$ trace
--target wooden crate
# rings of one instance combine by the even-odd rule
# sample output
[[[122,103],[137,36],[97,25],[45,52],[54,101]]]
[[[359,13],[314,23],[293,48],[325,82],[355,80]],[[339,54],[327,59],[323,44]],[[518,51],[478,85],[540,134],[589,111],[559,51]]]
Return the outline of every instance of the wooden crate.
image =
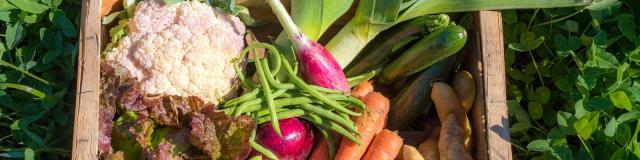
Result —
[[[494,11],[481,11],[474,13],[476,25],[475,32],[470,32],[469,38],[472,48],[467,56],[464,66],[476,77],[476,85],[478,90],[475,105],[470,117],[472,122],[474,145],[473,155],[475,159],[511,159],[511,149],[508,130],[509,126],[506,99],[506,88],[504,58],[504,48],[502,32],[502,21],[500,12]],[[101,50],[108,39],[101,24],[101,0],[82,0],[82,13],[79,52],[77,70],[77,92],[75,105],[74,128],[72,158],[78,160],[98,159],[98,142],[99,88],[100,56]]]

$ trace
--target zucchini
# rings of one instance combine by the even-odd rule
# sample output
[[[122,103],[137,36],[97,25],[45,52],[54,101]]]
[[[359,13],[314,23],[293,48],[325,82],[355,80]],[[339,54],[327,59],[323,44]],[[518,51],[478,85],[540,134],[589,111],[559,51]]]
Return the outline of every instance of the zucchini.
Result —
[[[372,42],[368,43],[365,47],[344,70],[346,76],[350,77],[362,74],[373,70],[382,65],[394,55],[395,55],[403,50],[400,48],[405,48],[411,46],[410,44],[414,43],[421,38],[421,34],[427,33],[427,25],[430,21],[430,17],[424,16],[405,22],[404,22],[385,31],[375,38]]]
[[[461,49],[462,49],[467,39],[467,34],[464,28],[457,25],[449,25],[449,26],[436,30],[415,44],[399,57],[385,66],[381,73],[381,83],[390,84],[403,77],[411,75],[424,69],[456,53]]]
[[[433,107],[430,97],[431,88],[431,84],[437,80],[444,78],[453,70],[456,63],[456,56],[451,56],[437,63],[418,74],[409,81],[396,95],[392,100],[388,117],[388,123],[387,127],[391,130],[398,130],[405,129],[410,126],[415,119],[425,110],[431,110]]]

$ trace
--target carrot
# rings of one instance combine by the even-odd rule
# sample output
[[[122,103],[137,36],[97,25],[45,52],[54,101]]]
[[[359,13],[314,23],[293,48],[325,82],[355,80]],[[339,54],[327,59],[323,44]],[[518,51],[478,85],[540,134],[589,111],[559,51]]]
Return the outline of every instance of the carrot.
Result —
[[[468,160],[472,159],[470,155],[465,146],[463,138],[464,136],[464,130],[462,126],[463,124],[459,122],[460,117],[465,115],[456,113],[457,114],[452,114],[448,115],[446,119],[442,123],[438,145],[440,157],[440,159],[447,160],[451,159],[454,160]]]
[[[377,134],[374,139],[366,153],[362,159],[365,160],[391,160],[395,158],[399,153],[403,145],[403,141],[401,137],[395,133],[389,130],[385,129]]]
[[[327,160],[331,159],[330,156],[328,144],[325,138],[321,137],[320,141],[316,147],[313,151],[309,159],[314,160]],[[373,87],[370,81],[366,81],[361,83],[355,87],[354,88],[351,93],[351,95],[364,101],[364,97],[370,93],[373,92]],[[340,143],[341,137],[340,135],[333,132],[332,131],[331,137],[332,135],[332,139],[334,142],[334,148],[337,148]]]
[[[371,92],[373,92],[373,86],[370,81],[366,81],[357,85],[352,91],[351,95],[360,99],[362,99],[368,94]]]
[[[111,11],[115,8],[119,8],[121,4],[122,3],[117,3],[122,1],[118,0],[102,0],[102,4],[101,11],[102,16],[105,16],[111,13]]]
[[[331,159],[327,141],[324,137],[321,137],[320,141],[314,150],[309,158],[311,160],[329,160]],[[334,133],[336,132],[331,132],[331,136],[333,141],[334,147],[335,148],[338,146],[334,146],[340,143],[341,138],[340,134]]]
[[[377,92],[372,92],[365,96],[363,100],[367,108],[366,112],[360,116],[353,118],[360,135],[357,139],[361,142],[361,146],[347,139],[343,138],[341,144],[337,153],[335,157],[336,160],[349,160],[360,159],[365,153],[367,148],[371,142],[374,136],[383,129],[389,109],[389,100],[381,94]]]

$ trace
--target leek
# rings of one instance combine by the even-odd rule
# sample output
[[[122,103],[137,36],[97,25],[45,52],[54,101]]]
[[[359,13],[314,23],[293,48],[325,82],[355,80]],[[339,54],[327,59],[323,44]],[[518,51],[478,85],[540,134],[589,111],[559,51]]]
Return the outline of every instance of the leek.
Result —
[[[358,5],[355,16],[333,37],[325,47],[330,51],[339,63],[342,68],[346,67],[365,46],[370,41],[381,32],[398,23],[421,16],[429,14],[486,10],[507,9],[540,8],[568,7],[575,6],[583,6],[591,4],[591,0],[407,0],[361,0]]]

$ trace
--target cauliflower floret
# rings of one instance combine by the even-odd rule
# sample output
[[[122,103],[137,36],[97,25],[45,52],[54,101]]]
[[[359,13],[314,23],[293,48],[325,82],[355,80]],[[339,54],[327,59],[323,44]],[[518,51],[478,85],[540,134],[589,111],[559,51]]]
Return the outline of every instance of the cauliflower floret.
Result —
[[[233,96],[237,87],[237,78],[233,67],[232,58],[237,57],[244,46],[243,36],[245,31],[244,26],[237,17],[225,13],[220,9],[211,7],[198,1],[186,1],[171,5],[166,5],[159,0],[149,0],[138,3],[133,17],[129,22],[130,32],[123,39],[119,41],[116,47],[106,53],[105,60],[109,63],[121,67],[132,77],[138,80],[141,84],[141,91],[149,95],[162,94],[185,96],[196,96],[207,102],[216,104]]]

